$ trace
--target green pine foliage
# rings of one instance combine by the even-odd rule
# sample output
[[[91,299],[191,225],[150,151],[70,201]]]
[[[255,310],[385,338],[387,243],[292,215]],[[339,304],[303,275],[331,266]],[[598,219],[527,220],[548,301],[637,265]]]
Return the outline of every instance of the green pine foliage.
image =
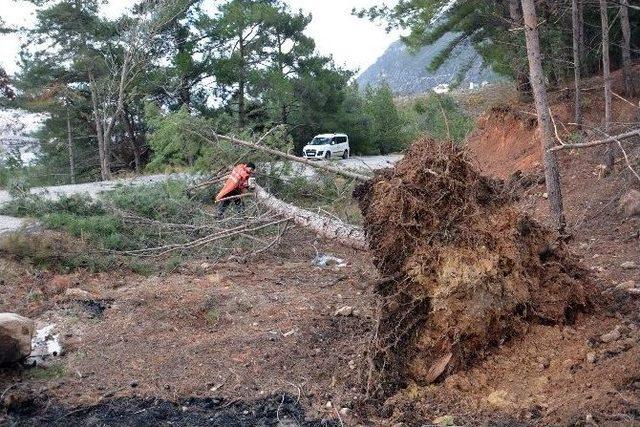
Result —
[[[413,139],[425,135],[429,136],[438,140],[452,140],[458,143],[463,143],[468,135],[474,128],[474,121],[473,117],[464,112],[451,95],[442,95],[433,93],[405,104],[401,109],[401,113],[408,126],[407,132]]]

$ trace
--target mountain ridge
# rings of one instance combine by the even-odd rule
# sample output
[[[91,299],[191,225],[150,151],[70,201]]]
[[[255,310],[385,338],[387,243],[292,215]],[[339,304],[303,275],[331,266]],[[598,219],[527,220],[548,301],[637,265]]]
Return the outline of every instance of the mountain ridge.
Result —
[[[497,81],[500,77],[489,68],[470,42],[466,41],[453,50],[446,61],[435,71],[428,70],[428,66],[439,53],[459,34],[451,32],[445,34],[434,43],[423,47],[414,53],[400,40],[392,43],[382,55],[369,67],[355,79],[362,88],[370,85],[374,87],[387,83],[396,95],[412,95],[424,93],[433,90],[445,92],[459,79],[459,86],[466,88],[479,86],[486,82]]]

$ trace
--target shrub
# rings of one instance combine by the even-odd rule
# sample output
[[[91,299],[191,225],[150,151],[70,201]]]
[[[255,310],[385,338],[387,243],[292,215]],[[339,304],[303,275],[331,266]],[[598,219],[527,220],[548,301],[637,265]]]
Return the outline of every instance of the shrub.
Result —
[[[12,233],[0,239],[0,253],[4,256],[28,263],[37,268],[53,270],[62,273],[66,273],[79,269],[85,269],[93,272],[109,270],[116,265],[116,258],[97,253],[89,247],[62,234],[49,233],[28,235],[24,233]]]

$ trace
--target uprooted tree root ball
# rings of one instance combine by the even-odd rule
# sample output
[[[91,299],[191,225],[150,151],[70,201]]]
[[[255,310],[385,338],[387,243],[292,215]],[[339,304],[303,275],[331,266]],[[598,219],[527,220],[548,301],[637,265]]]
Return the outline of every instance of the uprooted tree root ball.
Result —
[[[445,373],[451,373],[485,357],[488,351],[509,339],[524,334],[529,323],[557,324],[572,323],[577,313],[592,311],[597,288],[588,280],[586,273],[556,239],[553,233],[513,207],[502,182],[481,176],[468,159],[464,149],[456,145],[425,139],[415,143],[395,168],[378,172],[372,180],[356,188],[354,195],[359,201],[365,220],[365,229],[376,266],[387,280],[380,282],[376,291],[381,296],[379,322],[371,353],[372,369],[367,387],[369,395],[382,397],[411,381],[423,384],[433,382]]]

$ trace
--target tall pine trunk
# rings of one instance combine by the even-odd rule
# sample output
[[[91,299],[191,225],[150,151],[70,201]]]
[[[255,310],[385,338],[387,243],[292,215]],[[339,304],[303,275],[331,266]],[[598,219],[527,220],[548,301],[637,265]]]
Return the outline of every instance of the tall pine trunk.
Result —
[[[190,113],[191,109],[191,89],[189,80],[187,74],[186,76],[187,71],[181,68],[180,73],[180,84],[178,92],[180,107],[184,106]],[[181,60],[190,53],[187,50],[187,45],[188,29],[177,21],[174,28],[176,45],[178,56]]]
[[[620,5],[620,20],[623,38],[622,43],[622,58],[623,74],[625,95],[629,97],[635,96],[635,88],[632,81],[631,72],[631,53],[630,44],[631,36],[628,5],[628,0],[621,0]]]
[[[140,150],[138,142],[138,135],[135,129],[134,119],[133,115],[129,111],[126,103],[123,108],[122,117],[127,129],[129,136],[129,140],[131,147],[132,152],[134,159],[134,165],[136,173],[140,172],[141,164],[141,159]]]
[[[368,246],[366,240],[364,232],[361,228],[345,223],[337,219],[324,217],[318,214],[298,207],[278,199],[259,186],[256,186],[255,191],[257,199],[260,203],[274,212],[292,220],[296,224],[315,233],[317,235],[354,249],[363,250],[367,250]]]
[[[574,74],[575,96],[574,119],[578,129],[582,129],[581,87],[581,53],[580,38],[581,28],[583,24],[580,20],[581,16],[580,8],[583,6],[580,0],[572,0],[572,21],[573,43]]]
[[[602,39],[602,54],[603,74],[604,86],[605,108],[605,122],[604,126],[606,135],[610,133],[611,111],[612,97],[609,46],[609,25],[607,4],[607,0],[599,0],[601,21]],[[606,146],[604,163],[605,167],[605,173],[609,173],[613,170],[614,162],[613,147],[611,143]]]
[[[533,92],[539,125],[539,129],[543,147],[543,158],[547,191],[549,199],[551,216],[555,226],[560,233],[565,232],[566,222],[564,214],[559,172],[557,161],[555,153],[549,150],[556,144],[549,111],[549,106],[542,65],[540,45],[538,30],[538,20],[535,8],[534,0],[521,0],[525,29],[525,33],[530,75],[530,80]]]
[[[244,30],[240,29],[239,34],[239,40],[238,44],[239,48],[239,52],[241,60],[239,84],[238,93],[238,123],[240,128],[244,127],[246,122],[245,119],[245,83],[246,85],[245,76],[245,53],[244,36],[243,31]]]
[[[528,73],[526,69],[526,64],[524,64],[520,58],[513,58],[516,62],[515,66],[516,80],[516,87],[519,94],[524,97],[528,97],[531,93],[531,86]],[[522,15],[520,11],[520,7],[519,0],[509,0],[508,2],[509,14],[511,22],[511,29],[519,28],[522,24]]]
[[[75,167],[74,150],[71,123],[69,110],[68,106],[66,112],[67,130],[68,142],[69,164],[69,169],[71,185],[76,183],[75,178]]]
[[[100,110],[98,106],[97,90],[95,81],[92,74],[89,72],[91,98],[96,130],[96,134],[98,143],[99,160],[102,180],[108,180],[111,178],[109,161],[105,146],[103,124],[100,115]]]

